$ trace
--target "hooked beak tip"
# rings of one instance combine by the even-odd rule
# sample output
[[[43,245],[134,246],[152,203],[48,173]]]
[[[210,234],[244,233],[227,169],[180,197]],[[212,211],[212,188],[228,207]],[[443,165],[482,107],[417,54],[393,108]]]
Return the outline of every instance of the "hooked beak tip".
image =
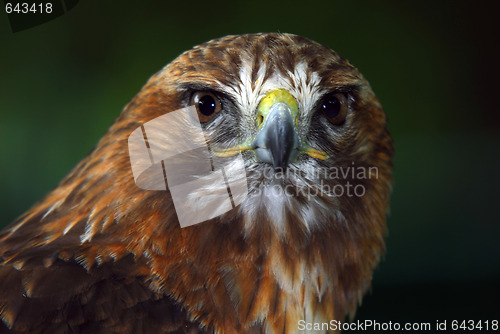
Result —
[[[299,143],[298,135],[295,129],[294,124],[289,107],[283,103],[277,103],[271,107],[269,115],[256,138],[254,144],[258,160],[273,164],[276,170],[285,169],[291,161],[295,159]]]

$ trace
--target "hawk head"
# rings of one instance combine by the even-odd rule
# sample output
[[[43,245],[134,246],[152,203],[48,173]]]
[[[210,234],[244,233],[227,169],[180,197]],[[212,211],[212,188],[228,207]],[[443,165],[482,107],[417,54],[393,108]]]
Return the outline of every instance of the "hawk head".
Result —
[[[205,136],[214,155],[223,158],[229,158],[241,152],[244,158],[250,195],[238,210],[244,221],[245,231],[269,227],[286,238],[295,236],[289,229],[299,229],[305,234],[330,226],[344,226],[360,222],[364,225],[376,224],[383,228],[391,179],[392,142],[386,127],[386,118],[381,106],[367,82],[355,67],[332,50],[303,37],[287,34],[253,34],[237,36],[229,36],[202,44],[184,53],[151,79],[137,99],[151,99],[152,93],[159,94],[168,102],[168,108],[150,108],[150,113],[137,115],[140,119],[153,118],[163,112],[192,105],[196,107]]]
[[[12,264],[19,268],[49,267],[58,261],[75,263],[85,268],[87,275],[105,275],[100,268],[109,268],[108,273],[123,259],[130,261],[129,274],[125,274],[121,264],[119,275],[126,276],[151,293],[151,300],[167,300],[169,310],[181,310],[182,317],[195,327],[222,333],[245,333],[255,330],[268,333],[294,333],[299,321],[314,322],[340,320],[353,311],[370,284],[372,271],[384,249],[385,221],[391,184],[393,146],[382,108],[367,82],[356,68],[332,50],[305,38],[289,34],[268,33],[228,36],[202,44],[182,54],[154,76],[128,105],[91,154],[85,159],[46,197],[0,236],[0,250],[5,266]],[[134,183],[127,148],[127,139],[136,128],[166,113],[191,106],[195,107],[206,140],[214,157],[223,161],[228,172],[235,166],[232,159],[241,154],[244,162],[248,191],[246,198],[232,210],[198,225],[180,228],[170,192],[140,190]],[[220,189],[221,183],[215,181],[197,194],[202,201],[207,191]],[[89,288],[84,283],[72,290],[73,302]],[[39,282],[24,278],[25,286],[33,290]],[[5,308],[2,315],[6,320],[12,312]],[[162,131],[173,132],[181,130],[172,126]],[[100,313],[96,318],[108,319]]]

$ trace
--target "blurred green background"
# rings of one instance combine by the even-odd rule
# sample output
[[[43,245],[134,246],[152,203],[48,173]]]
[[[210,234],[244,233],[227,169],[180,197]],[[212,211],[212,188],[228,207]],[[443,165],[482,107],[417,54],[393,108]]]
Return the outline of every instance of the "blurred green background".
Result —
[[[358,311],[357,318],[399,322],[482,319],[500,319],[500,224],[498,202],[500,151],[500,112],[497,101],[499,85],[498,8],[494,2],[472,2],[390,1],[309,1],[273,2],[265,1],[155,2],[82,0],[75,8],[59,18],[27,30],[12,33],[5,12],[0,17],[0,226],[6,226],[52,188],[82,158],[90,151],[123,108],[149,77],[183,51],[207,40],[229,34],[276,31],[303,35],[332,48],[350,60],[367,78],[385,108],[396,147],[394,184],[386,256],[375,273],[373,288]]]

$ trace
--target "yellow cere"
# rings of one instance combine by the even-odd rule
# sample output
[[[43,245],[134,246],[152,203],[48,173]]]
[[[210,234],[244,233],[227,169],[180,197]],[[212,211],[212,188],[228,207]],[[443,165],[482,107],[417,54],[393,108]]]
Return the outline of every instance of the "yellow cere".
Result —
[[[274,104],[279,103],[283,103],[287,104],[290,109],[293,118],[297,123],[298,115],[298,108],[297,103],[294,97],[287,91],[283,89],[279,89],[271,92],[266,95],[261,101],[258,107],[258,111],[257,120],[259,129],[262,126],[263,122],[269,114],[269,110]]]

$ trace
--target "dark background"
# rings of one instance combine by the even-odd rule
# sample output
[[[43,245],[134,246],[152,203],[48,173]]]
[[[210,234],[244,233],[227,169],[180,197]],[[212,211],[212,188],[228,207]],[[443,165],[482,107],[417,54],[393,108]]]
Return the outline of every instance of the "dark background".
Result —
[[[82,158],[90,151],[132,97],[150,76],[183,51],[207,40],[229,34],[276,31],[303,35],[332,48],[350,60],[368,79],[386,111],[396,148],[393,195],[386,256],[374,275],[373,291],[365,299],[355,318],[397,322],[414,322],[444,320],[500,320],[500,226],[498,197],[500,152],[500,111],[497,104],[500,70],[498,7],[489,2],[374,1],[306,1],[184,2],[159,1],[148,2],[81,0],[71,11],[49,22],[14,34],[2,9],[0,20],[0,227],[6,226],[52,188]]]

